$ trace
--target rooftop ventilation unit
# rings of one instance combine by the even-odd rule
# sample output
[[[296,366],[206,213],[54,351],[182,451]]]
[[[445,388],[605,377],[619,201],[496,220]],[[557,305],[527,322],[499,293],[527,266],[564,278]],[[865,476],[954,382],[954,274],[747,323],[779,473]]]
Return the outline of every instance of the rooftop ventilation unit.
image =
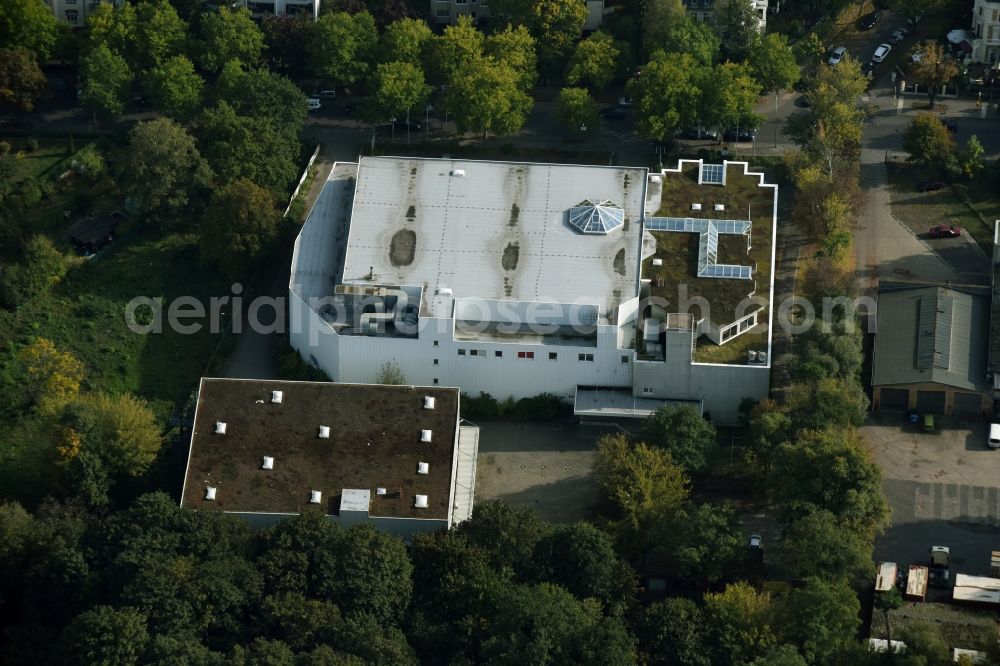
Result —
[[[318,437],[324,439],[330,439],[330,427],[325,425],[319,426]]]
[[[454,169],[456,170],[452,170],[450,175],[454,177],[465,177],[466,173],[464,169]]]
[[[702,205],[699,203],[692,203],[691,206],[691,210],[695,211],[699,211],[702,209]]]
[[[428,443],[432,441],[432,431],[428,429],[422,429],[421,432],[421,442]]]
[[[274,390],[276,391],[272,391],[271,402],[274,404],[281,404],[283,399],[283,392],[278,390]]]
[[[652,266],[657,267],[662,267],[663,263],[662,259],[658,258],[654,258],[652,261]]]
[[[376,490],[376,494],[379,496],[385,496],[387,493],[387,489],[384,487],[377,487]]]
[[[262,462],[261,469],[268,470],[273,469],[274,465],[274,458],[269,456],[263,456]]]
[[[310,504],[320,504],[322,500],[322,492],[317,490],[310,490]]]
[[[216,421],[214,431],[215,434],[225,435],[227,428],[226,422]]]
[[[725,205],[723,204],[718,203],[714,205],[714,210],[717,212],[721,212],[725,211]]]
[[[425,462],[418,462],[418,468],[417,473],[423,475],[429,474],[429,463]]]
[[[428,508],[428,495],[415,494],[415,499],[414,508]]]
[[[205,501],[215,501],[216,499],[217,488],[212,486],[207,486],[205,494]]]
[[[662,182],[662,177],[659,175],[650,175],[649,178],[650,182],[654,183],[658,183]]]
[[[447,287],[438,287],[436,290],[436,295],[442,296],[446,296],[450,297],[453,293],[452,289]]]
[[[431,410],[435,408],[435,397],[431,396],[425,396],[423,404],[424,409],[429,409]]]

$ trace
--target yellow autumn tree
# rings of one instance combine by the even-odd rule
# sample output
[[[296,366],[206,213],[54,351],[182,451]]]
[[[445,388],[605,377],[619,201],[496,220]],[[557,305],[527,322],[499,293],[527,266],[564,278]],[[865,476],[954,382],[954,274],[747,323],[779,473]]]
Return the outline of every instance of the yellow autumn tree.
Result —
[[[58,350],[52,341],[44,338],[37,338],[34,342],[21,350],[19,356],[25,379],[25,388],[39,413],[53,414],[78,396],[81,383],[84,377],[84,364],[70,353]]]

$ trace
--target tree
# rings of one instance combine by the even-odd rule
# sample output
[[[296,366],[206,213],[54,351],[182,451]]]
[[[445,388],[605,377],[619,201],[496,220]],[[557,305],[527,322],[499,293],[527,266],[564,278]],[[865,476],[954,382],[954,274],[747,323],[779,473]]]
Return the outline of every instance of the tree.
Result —
[[[81,73],[83,80],[81,104],[93,112],[108,116],[120,115],[124,109],[126,97],[132,80],[132,73],[124,59],[110,50],[107,46],[102,44],[91,51],[81,60]]]
[[[630,81],[628,89],[636,101],[639,129],[642,134],[652,139],[664,141],[672,137],[680,127],[698,123],[698,101],[701,95],[700,82],[700,69],[691,55],[657,52],[643,70],[643,75]]]
[[[651,548],[651,555],[657,563],[670,569],[677,577],[702,584],[714,584],[731,574],[738,567],[745,552],[745,541],[739,526],[739,518],[732,506],[706,504],[696,506],[690,505],[675,510],[660,517],[648,530],[647,535]]]
[[[708,643],[707,628],[701,609],[693,601],[683,598],[668,598],[662,602],[655,603],[640,610],[636,630],[640,653],[650,666],[710,666],[711,662],[705,648]]]
[[[746,581],[727,585],[723,592],[705,594],[704,599],[705,614],[709,631],[709,639],[707,643],[720,658],[718,663],[740,664],[748,662],[763,654],[778,641],[772,626],[774,611],[769,593],[757,593]]]
[[[62,656],[67,664],[79,664],[83,666],[124,666],[139,664],[149,638],[145,615],[133,607],[116,608],[100,604],[76,617],[63,632],[60,639]]]
[[[531,18],[531,10],[532,0],[493,0],[490,4],[491,16],[508,18],[512,24],[516,25],[529,23]]]
[[[945,4],[944,0],[893,0],[890,4],[892,11],[907,19],[916,19],[930,13],[935,12],[943,8]]]
[[[512,506],[499,501],[480,502],[475,505],[472,519],[460,524],[457,532],[467,538],[469,543],[485,552],[495,569],[504,566],[510,567],[520,575],[528,575],[531,570],[536,545],[548,532],[550,528],[548,524],[542,521],[534,510]]]
[[[382,364],[376,380],[376,384],[393,385],[405,385],[405,376],[398,364],[394,359],[391,361],[387,361]]]
[[[831,378],[827,378],[819,381],[794,384],[790,389],[787,403],[789,415],[796,429],[856,426],[862,425],[866,416],[869,404],[867,396],[856,382]]]
[[[401,540],[367,524],[351,527],[339,544],[334,579],[326,581],[321,587],[319,597],[325,599],[327,593],[346,614],[360,612],[369,614],[382,624],[399,622],[410,603],[413,586],[412,577],[413,567],[408,557],[405,544]]]
[[[579,0],[535,0],[531,5],[531,13],[529,26],[539,45],[539,58],[544,69],[549,72],[562,71],[564,59],[582,32],[588,13],[586,3]]]
[[[535,40],[524,26],[513,27],[509,25],[502,31],[496,32],[487,37],[484,44],[484,53],[498,62],[509,66],[519,76],[519,85],[523,91],[529,92],[538,78],[537,65],[536,44]]]
[[[228,103],[237,114],[254,119],[258,125],[268,124],[284,132],[297,143],[298,134],[307,116],[306,98],[300,89],[288,78],[264,69],[245,69],[236,61],[230,61],[224,68],[213,90],[214,101]]]
[[[706,68],[700,70],[701,78],[700,84],[701,92],[699,120],[709,126],[754,128],[760,123],[760,118],[754,111],[759,100],[760,84],[752,78],[752,74],[746,66],[728,62],[724,62],[710,69]]]
[[[261,629],[264,635],[284,642],[297,651],[307,650],[324,643],[335,643],[337,634],[342,625],[342,617],[339,609],[333,602],[310,599],[296,592],[266,596],[261,603]]]
[[[201,105],[204,81],[195,71],[193,63],[181,54],[170,58],[148,72],[144,78],[145,89],[153,105],[175,119],[180,120],[189,118]]]
[[[190,205],[198,200],[201,188],[207,186],[211,179],[211,172],[196,148],[194,138],[182,127],[170,119],[161,118],[138,123],[129,133],[128,149],[120,160],[119,183],[128,196],[132,198],[140,211],[146,214],[173,216],[186,209],[190,212]]]
[[[819,215],[816,221],[822,229],[820,237],[820,243],[824,255],[838,260],[850,247],[853,239],[854,219],[850,203],[841,194],[833,193],[824,200],[820,207]]]
[[[378,36],[373,16],[366,11],[351,15],[343,12],[336,12],[322,15],[316,22],[309,48],[310,56],[315,72],[337,85],[350,86],[364,79],[370,71],[378,41]]]
[[[91,50],[103,45],[113,52],[129,61],[134,59],[138,40],[137,18],[135,4],[123,3],[117,6],[111,3],[100,3],[87,17],[87,28],[86,47]]]
[[[242,7],[235,10],[223,6],[216,12],[206,13],[200,20],[198,26],[198,36],[193,48],[196,60],[203,69],[217,73],[229,61],[236,60],[247,66],[255,66],[260,59],[264,44],[264,37],[262,32],[252,19],[248,10]]]
[[[777,33],[771,33],[756,41],[748,56],[750,67],[755,79],[763,90],[772,92],[774,98],[776,128],[778,123],[778,92],[790,88],[799,80],[800,72],[793,50],[789,45],[787,36]],[[775,135],[775,145],[777,142],[777,135]]]
[[[921,163],[926,166],[940,168],[944,167],[952,160],[955,147],[954,141],[950,133],[937,115],[929,112],[920,112],[909,124],[903,134],[903,147],[910,155],[910,159]]]
[[[43,338],[36,338],[31,344],[21,349],[18,356],[24,375],[24,387],[40,413],[53,414],[77,397],[84,375],[84,366],[78,359],[68,352],[59,351],[50,340]]]
[[[468,15],[460,15],[455,24],[446,26],[441,35],[433,38],[427,49],[427,70],[432,81],[437,84],[449,83],[463,65],[478,60],[483,53],[485,42],[483,34],[477,30]]]
[[[886,629],[886,637],[887,643],[891,646],[892,637],[890,617],[890,612],[904,606],[904,601],[900,592],[899,588],[894,585],[888,591],[882,592],[876,591],[874,597],[874,608],[883,612]]]
[[[719,37],[723,54],[733,61],[742,62],[760,38],[759,22],[754,5],[743,0],[715,0],[710,18],[710,22]]]
[[[18,263],[5,266],[0,276],[0,301],[12,307],[26,303],[44,294],[61,281],[69,267],[69,263],[64,255],[59,251],[48,237],[41,235],[29,237],[23,246],[21,259]]]
[[[59,29],[55,16],[45,4],[36,0],[5,0],[0,6],[0,44],[7,48],[23,47],[29,50],[41,61],[47,60],[52,53],[57,41]]]
[[[557,116],[562,124],[572,132],[583,132],[588,127],[594,130],[598,121],[596,106],[586,88],[563,88],[560,92],[557,101]]]
[[[985,150],[975,134],[968,139],[965,147],[957,151],[956,156],[957,167],[960,173],[967,179],[971,180],[984,169],[984,165],[982,158]]]
[[[388,623],[376,616],[365,612],[357,612],[347,617],[341,630],[339,644],[341,649],[360,658],[361,663],[374,666],[417,666],[418,662],[412,648],[401,630],[392,623]]]
[[[566,525],[558,525],[541,539],[535,547],[533,570],[537,580],[560,584],[580,599],[593,598],[601,602],[605,609],[618,608],[630,597],[635,586],[634,575],[629,567],[615,552],[613,542],[609,536],[588,523],[580,522]]]
[[[671,31],[688,17],[688,13],[681,0],[647,0],[641,22],[643,52],[649,58],[658,50],[671,52],[675,49],[667,49],[663,44],[669,40]]]
[[[711,66],[718,55],[720,44],[720,39],[708,24],[696,21],[679,0],[648,0],[643,23],[642,45],[644,54],[651,57],[658,49],[670,53],[687,53],[701,66]]]
[[[751,666],[807,666],[807,663],[794,646],[787,644],[783,644],[771,648],[763,655],[759,657],[752,662]]]
[[[918,61],[913,64],[909,76],[916,82],[926,86],[930,110],[935,108],[936,99],[943,87],[952,81],[958,74],[958,66],[954,59],[946,52],[944,46],[933,40],[928,40],[918,45],[916,51],[919,55]]]
[[[862,71],[860,61],[850,56],[845,56],[837,67],[821,67],[807,82],[807,97],[811,106],[811,114],[804,115],[823,118],[827,116],[829,107],[837,103],[845,104],[853,111],[856,107],[860,97],[867,88],[869,81]]]
[[[677,507],[687,498],[689,491],[688,477],[680,466],[675,464],[667,451],[640,443],[633,445],[623,434],[605,435],[599,440],[595,467],[599,486],[605,496],[620,513],[628,526],[635,529],[664,512]]]
[[[289,71],[308,71],[310,67],[308,52],[311,33],[313,26],[312,18],[302,14],[291,16],[267,16],[262,19],[260,25],[271,68]]]
[[[716,429],[695,409],[686,405],[666,405],[658,409],[645,420],[643,431],[643,437],[645,441],[670,453],[672,460],[690,473],[702,472],[707,469],[716,448]]]
[[[881,490],[881,471],[871,460],[863,441],[856,431],[842,428],[829,428],[801,432],[795,443],[783,443],[776,451],[772,477],[772,500],[787,523],[818,509],[829,511],[847,528],[872,536],[885,526],[889,515],[887,504]]]
[[[181,53],[187,39],[188,25],[180,18],[172,5],[166,0],[144,0],[136,6],[136,22],[137,44],[135,59],[131,64],[138,69],[147,70],[163,62],[172,56]]]
[[[32,52],[24,47],[17,46],[10,48],[0,48],[0,105],[8,105],[29,113],[34,107],[35,100],[39,98],[46,88],[46,79],[38,65]]]
[[[435,36],[425,20],[410,18],[403,18],[388,25],[383,34],[381,40],[380,56],[385,61],[402,61],[418,66],[422,64],[425,51],[428,45]]]
[[[923,621],[910,624],[900,630],[900,638],[906,645],[906,653],[908,657],[924,658],[918,663],[933,665],[943,665],[952,663],[951,652],[939,626],[928,621]]]
[[[811,76],[815,74],[818,68],[822,63],[827,49],[818,35],[814,32],[811,32],[795,43],[793,50],[797,62],[805,74]]]
[[[585,85],[592,90],[602,91],[609,85],[620,67],[621,50],[613,37],[603,31],[597,31],[578,43],[568,63],[565,78],[568,83],[575,85],[580,84]]]
[[[752,406],[748,412],[748,439],[744,454],[756,473],[763,478],[771,471],[774,450],[791,435],[792,423],[785,410],[770,398],[765,398]]]
[[[242,178],[215,190],[199,228],[201,254],[204,260],[217,266],[223,274],[234,280],[245,278],[252,269],[270,250],[278,231],[277,224],[279,216],[275,209],[274,200],[269,191],[247,179]]]
[[[522,127],[531,108],[532,100],[520,87],[520,77],[511,67],[487,57],[459,64],[446,93],[446,103],[456,122],[460,131],[479,130],[486,139],[490,131],[498,134],[514,133]]]
[[[399,114],[404,114],[408,117],[411,109],[425,104],[432,88],[425,83],[423,72],[417,65],[402,60],[378,64],[373,83],[373,93],[366,108],[366,114],[374,123]]]
[[[839,521],[833,513],[824,509],[814,509],[792,521],[785,528],[778,552],[781,569],[794,578],[803,579],[812,577],[832,582],[844,580],[851,584],[858,584],[870,578],[873,544],[868,536]]]
[[[855,593],[846,582],[828,582],[817,579],[809,579],[804,587],[793,589],[784,597],[778,607],[778,622],[782,636],[788,642],[796,645],[807,663],[819,666],[836,662],[838,657],[849,645],[853,644],[860,622],[860,603]]]

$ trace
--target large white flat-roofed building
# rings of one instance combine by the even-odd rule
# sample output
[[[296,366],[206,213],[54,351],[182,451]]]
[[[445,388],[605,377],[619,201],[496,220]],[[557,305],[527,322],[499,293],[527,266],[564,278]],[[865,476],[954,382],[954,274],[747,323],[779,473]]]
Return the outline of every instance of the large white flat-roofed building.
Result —
[[[451,388],[203,378],[199,388],[181,505],[194,510],[219,511],[238,515],[256,527],[266,527],[295,514],[317,510],[345,527],[364,522],[401,537],[446,528],[471,517],[475,480],[475,463],[478,450],[478,428],[459,421],[459,391]]]
[[[374,157],[336,165],[296,241],[290,283],[290,340],[301,356],[337,381],[376,382],[389,366],[413,384],[458,386],[470,395],[486,392],[499,399],[527,397],[547,392],[575,402],[581,416],[638,416],[667,401],[694,402],[722,422],[734,422],[741,398],[766,396],[769,380],[770,316],[776,188],[738,162],[706,166],[695,160],[651,177],[644,168],[409,158]],[[659,297],[687,282],[708,299],[718,298],[720,309],[680,318],[672,308],[677,299]],[[686,225],[661,216],[677,213],[668,203],[676,181],[679,194],[703,203]],[[723,363],[716,349],[746,335],[753,340],[753,360],[743,351]],[[659,258],[656,250],[664,235],[682,243]],[[635,383],[637,362],[645,364],[640,387]],[[703,363],[696,358],[701,348],[714,350]],[[687,274],[690,259],[699,261],[697,274]],[[665,261],[676,262],[673,273],[662,273]],[[631,405],[623,393],[642,401]]]

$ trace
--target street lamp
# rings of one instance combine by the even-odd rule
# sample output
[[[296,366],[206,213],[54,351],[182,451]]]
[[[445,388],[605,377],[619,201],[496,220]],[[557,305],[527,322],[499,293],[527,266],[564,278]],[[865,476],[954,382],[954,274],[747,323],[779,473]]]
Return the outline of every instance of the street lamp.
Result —
[[[397,120],[396,116],[391,116],[390,118],[391,132],[392,139],[394,142],[394,136],[395,124]]]

